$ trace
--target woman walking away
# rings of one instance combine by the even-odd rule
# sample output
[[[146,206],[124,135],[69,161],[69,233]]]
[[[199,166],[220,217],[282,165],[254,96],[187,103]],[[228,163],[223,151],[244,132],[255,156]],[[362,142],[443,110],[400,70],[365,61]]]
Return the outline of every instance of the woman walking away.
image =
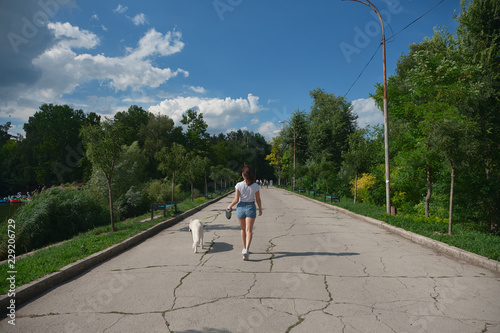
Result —
[[[237,183],[235,187],[235,198],[228,207],[228,210],[231,210],[233,206],[237,204],[236,214],[241,227],[241,237],[243,245],[242,255],[243,253],[243,260],[249,260],[249,250],[252,239],[253,226],[257,215],[255,202],[258,204],[259,210],[258,216],[262,216],[262,208],[259,190],[259,186],[255,181],[255,174],[253,169],[249,166],[244,166],[242,170],[242,174],[244,181]]]

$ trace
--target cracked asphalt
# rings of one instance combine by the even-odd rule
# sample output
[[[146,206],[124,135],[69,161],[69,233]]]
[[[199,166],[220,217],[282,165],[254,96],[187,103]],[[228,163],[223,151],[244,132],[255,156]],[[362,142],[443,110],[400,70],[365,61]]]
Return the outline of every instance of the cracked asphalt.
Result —
[[[0,321],[0,332],[175,332],[179,333],[212,332],[399,332],[500,332],[500,274],[442,255],[378,227],[282,190],[271,188],[261,190],[264,214],[256,219],[250,261],[242,261],[240,229],[234,214],[231,220],[226,219],[223,211],[233,197],[228,196],[190,217],[205,219],[204,251],[194,254],[191,249],[192,241],[188,228],[189,220],[184,220],[125,252],[54,288],[17,310],[15,326],[9,325],[6,319]]]

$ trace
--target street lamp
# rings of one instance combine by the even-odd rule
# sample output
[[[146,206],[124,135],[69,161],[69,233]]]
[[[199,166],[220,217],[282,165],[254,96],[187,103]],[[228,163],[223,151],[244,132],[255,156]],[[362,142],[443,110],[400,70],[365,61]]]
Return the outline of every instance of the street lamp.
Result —
[[[384,116],[384,133],[385,155],[385,163],[386,185],[386,210],[387,214],[391,214],[390,197],[390,180],[389,157],[389,151],[388,128],[388,123],[387,100],[387,88],[386,65],[386,48],[385,39],[384,24],[381,16],[379,12],[375,6],[368,0],[363,1],[361,0],[341,0],[344,1],[353,1],[361,3],[367,6],[374,11],[377,15],[380,21],[382,29],[383,60],[384,94],[383,98]]]
[[[295,129],[293,125],[290,122],[286,121],[279,121],[279,123],[287,123],[292,127],[294,135],[294,152],[293,169],[293,186],[295,189],[295,164],[296,159],[295,155],[296,149],[296,144],[295,140],[296,136],[295,133]]]

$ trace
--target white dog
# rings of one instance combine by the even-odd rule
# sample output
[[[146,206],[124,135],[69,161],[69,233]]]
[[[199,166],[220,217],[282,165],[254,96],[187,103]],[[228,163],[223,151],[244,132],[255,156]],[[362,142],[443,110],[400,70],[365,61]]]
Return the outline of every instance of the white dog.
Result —
[[[190,222],[189,227],[189,231],[191,232],[193,239],[193,243],[192,247],[194,251],[194,253],[197,253],[197,246],[201,246],[203,250],[203,224],[200,220],[196,219],[191,221]]]

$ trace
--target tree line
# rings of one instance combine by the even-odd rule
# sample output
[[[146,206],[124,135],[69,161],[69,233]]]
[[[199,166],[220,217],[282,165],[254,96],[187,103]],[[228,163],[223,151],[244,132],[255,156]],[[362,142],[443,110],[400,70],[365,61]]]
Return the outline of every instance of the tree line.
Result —
[[[83,183],[97,197],[115,199],[118,206],[141,197],[141,193],[148,192],[149,201],[183,199],[196,196],[227,186],[229,180],[239,180],[241,167],[246,164],[254,166],[259,177],[272,177],[272,171],[264,157],[270,152],[270,147],[263,136],[258,133],[238,130],[224,134],[210,135],[202,114],[190,109],[184,114],[180,125],[175,125],[173,120],[166,115],[154,114],[136,105],[132,105],[128,110],[119,112],[111,119],[103,119],[95,113],[76,110],[66,105],[43,104],[24,126],[25,138],[20,140],[9,135],[10,122],[0,127],[0,178],[2,195],[37,189],[65,183]],[[121,217],[129,215],[122,211]]]
[[[443,28],[436,28],[433,36],[409,46],[409,51],[399,58],[396,71],[388,80],[388,103],[390,162],[391,202],[401,211],[411,214],[447,219],[451,235],[453,219],[479,228],[498,231],[500,210],[500,106],[500,3],[495,0],[462,0],[462,13],[456,17],[459,27],[455,33],[449,33]],[[280,135],[273,139],[271,153],[267,157],[278,176],[291,184],[295,173],[299,186],[321,189],[341,195],[350,196],[355,200],[385,205],[385,170],[383,132],[381,127],[358,128],[350,103],[343,98],[316,88],[310,94],[314,101],[309,112],[297,110],[288,121]],[[383,105],[383,85],[378,83],[372,96],[381,110]],[[293,170],[294,146],[296,166]]]

